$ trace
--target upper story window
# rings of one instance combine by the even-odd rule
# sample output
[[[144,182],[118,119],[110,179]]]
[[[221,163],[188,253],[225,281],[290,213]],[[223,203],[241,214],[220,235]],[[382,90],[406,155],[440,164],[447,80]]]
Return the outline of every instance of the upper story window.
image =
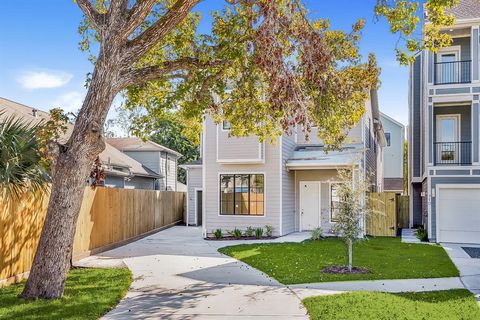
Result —
[[[385,135],[387,146],[387,147],[391,146],[391,134],[388,132],[386,132]]]
[[[435,67],[435,84],[448,84],[469,83],[471,79],[471,60],[462,60],[461,46],[457,45],[458,46],[452,46],[440,49],[436,56]]]
[[[222,123],[222,129],[227,131],[228,130],[232,129],[231,128],[231,124],[227,121],[224,120]]]
[[[220,215],[241,215],[264,216],[264,175],[260,174],[227,174],[225,175],[220,175],[220,197]]]

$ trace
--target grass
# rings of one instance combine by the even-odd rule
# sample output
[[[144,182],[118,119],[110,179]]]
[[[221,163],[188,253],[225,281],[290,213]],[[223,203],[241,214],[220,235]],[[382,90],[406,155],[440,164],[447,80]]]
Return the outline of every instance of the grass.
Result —
[[[219,249],[220,252],[240,260],[260,270],[284,284],[293,284],[336,281],[387,279],[399,279],[453,277],[460,276],[458,271],[442,247],[434,245],[414,244],[402,243],[399,238],[372,238],[355,244],[353,254],[353,262],[354,266],[367,268],[371,273],[367,274],[352,274],[346,275],[321,273],[322,269],[328,266],[346,264],[346,246],[338,239],[331,238],[319,241],[307,241],[300,243],[257,244],[232,246]]]
[[[45,319],[97,319],[109,311],[124,297],[131,282],[131,272],[127,269],[72,269],[68,275],[63,298],[58,300],[40,300],[26,301],[18,297],[22,291],[24,284],[13,285],[0,289],[0,319],[4,320],[9,319],[34,319],[38,320]]]
[[[391,319],[414,320],[432,319],[439,320],[459,320],[480,319],[480,309],[472,293],[466,290],[461,289],[454,290],[414,293],[404,293],[394,294],[374,292],[355,292],[335,295],[314,297],[302,300],[307,309],[312,320],[331,320],[336,319],[351,320]]]

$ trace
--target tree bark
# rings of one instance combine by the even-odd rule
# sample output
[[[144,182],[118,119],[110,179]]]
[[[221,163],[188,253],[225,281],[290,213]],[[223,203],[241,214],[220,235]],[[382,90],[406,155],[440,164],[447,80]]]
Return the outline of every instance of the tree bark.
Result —
[[[352,272],[353,262],[353,242],[350,238],[348,241],[348,268],[350,273]]]
[[[95,159],[105,147],[102,135],[103,127],[108,111],[116,93],[114,86],[119,73],[115,65],[115,59],[107,59],[101,55],[97,63],[88,92],[68,143],[63,148],[57,160],[53,179],[47,214],[30,274],[21,296],[26,299],[37,298],[56,299],[62,296],[67,273],[69,271],[77,219],[79,215],[84,191],[87,179]]]

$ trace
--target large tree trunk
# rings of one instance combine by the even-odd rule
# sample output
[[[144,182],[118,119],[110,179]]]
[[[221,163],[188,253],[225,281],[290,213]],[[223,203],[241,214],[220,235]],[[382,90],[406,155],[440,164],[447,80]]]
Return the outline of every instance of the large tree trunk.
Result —
[[[114,84],[118,74],[114,59],[109,60],[100,55],[84,102],[68,144],[62,148],[58,158],[53,176],[52,187],[46,219],[44,224],[31,271],[22,295],[23,298],[58,298],[62,296],[67,273],[69,271],[76,225],[80,210],[87,179],[95,159],[105,146],[102,136],[103,124],[111,104],[115,96]]]

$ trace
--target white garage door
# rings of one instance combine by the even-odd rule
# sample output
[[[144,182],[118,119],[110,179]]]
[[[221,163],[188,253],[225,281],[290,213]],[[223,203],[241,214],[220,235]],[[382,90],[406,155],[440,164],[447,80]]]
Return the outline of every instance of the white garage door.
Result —
[[[438,195],[437,220],[439,232],[437,241],[442,242],[471,243],[480,243],[480,188],[440,188]]]

